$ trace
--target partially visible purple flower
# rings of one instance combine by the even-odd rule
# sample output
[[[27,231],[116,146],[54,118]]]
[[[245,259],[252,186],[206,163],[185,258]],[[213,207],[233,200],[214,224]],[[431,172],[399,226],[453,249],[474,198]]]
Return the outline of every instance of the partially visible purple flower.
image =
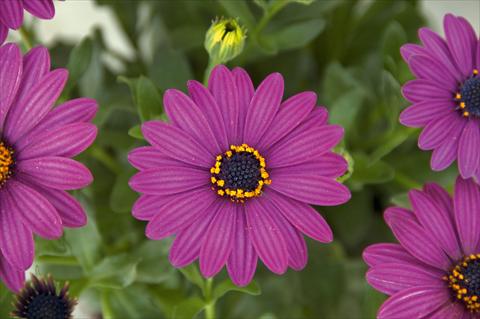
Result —
[[[69,75],[65,69],[50,70],[50,57],[47,49],[43,47],[34,48],[23,57],[18,46],[14,44],[6,44],[0,47],[0,240],[0,277],[11,290],[18,290],[22,287],[24,279],[24,271],[31,266],[34,256],[33,234],[49,239],[57,238],[62,235],[63,227],[80,227],[86,223],[86,216],[79,202],[66,191],[86,187],[93,179],[89,170],[82,164],[70,158],[79,154],[94,141],[97,131],[96,127],[90,123],[96,112],[97,106],[94,100],[84,98],[68,101],[52,109],[53,105],[60,95]]]
[[[165,110],[171,122],[150,121],[142,125],[142,133],[151,146],[134,149],[129,155],[129,162],[141,171],[130,179],[130,187],[143,194],[134,205],[132,213],[137,219],[149,221],[146,231],[148,238],[159,240],[172,235],[176,236],[170,251],[170,262],[177,267],[183,267],[199,259],[201,273],[206,277],[213,277],[225,266],[235,285],[247,285],[253,278],[259,258],[273,273],[282,274],[290,267],[296,270],[302,269],[307,263],[307,250],[303,234],[322,242],[330,242],[333,238],[332,232],[326,221],[309,204],[331,206],[349,201],[350,191],[335,179],[347,170],[346,160],[330,151],[343,137],[342,127],[327,124],[328,113],[324,107],[316,107],[316,95],[312,92],[299,93],[282,102],[284,82],[279,73],[270,74],[255,90],[249,75],[241,68],[229,69],[221,64],[212,71],[207,88],[195,81],[188,81],[189,96],[177,90],[168,90],[164,96]]]
[[[445,190],[435,183],[425,184],[423,191],[413,190],[408,193],[413,210],[396,207],[387,208],[384,215],[385,220],[400,244],[387,243],[370,245],[363,253],[364,260],[371,267],[367,274],[367,281],[376,289],[391,296],[378,311],[378,318],[408,319],[413,318],[454,318],[476,319],[480,317],[480,187],[471,179],[463,179],[459,176],[456,181],[453,200]]]
[[[19,29],[23,23],[24,9],[36,17],[43,19],[52,19],[55,14],[55,8],[52,0],[0,0],[0,46],[5,40],[9,29]]]
[[[413,104],[401,113],[400,122],[406,126],[415,127],[424,127],[418,142],[419,147],[423,150],[433,150],[431,161],[432,170],[439,171],[445,169],[457,159],[460,175],[465,178],[480,177],[480,41],[471,25],[463,18],[447,14],[444,19],[445,40],[428,28],[420,28],[419,35],[422,45],[406,44],[401,49],[402,56],[417,79],[410,81],[403,86],[403,96]]]

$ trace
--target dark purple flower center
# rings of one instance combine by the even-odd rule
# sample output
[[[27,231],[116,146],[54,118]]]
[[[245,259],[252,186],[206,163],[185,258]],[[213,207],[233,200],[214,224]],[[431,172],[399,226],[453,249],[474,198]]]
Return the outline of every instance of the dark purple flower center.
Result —
[[[445,278],[448,282],[451,289],[456,299],[464,303],[467,309],[472,312],[480,312],[480,254],[473,254],[466,257],[459,262]]]
[[[262,190],[263,186],[271,183],[266,168],[265,159],[260,155],[258,151],[246,144],[240,145],[231,145],[229,151],[217,156],[215,164],[211,169],[211,181],[213,185],[213,189],[221,196],[228,195],[232,200],[242,202],[247,198],[255,197],[260,195]]]
[[[480,78],[478,70],[474,70],[473,75],[468,79],[464,82],[460,89],[455,98],[457,102],[459,107],[462,111],[464,116],[473,116],[480,117]]]
[[[69,314],[67,311],[68,308],[65,301],[60,297],[55,295],[45,294],[41,294],[34,297],[30,302],[25,312],[28,319],[63,319],[68,318]]]
[[[8,147],[5,143],[0,141],[0,187],[3,186],[8,179],[12,174],[14,163],[13,152],[12,148]]]

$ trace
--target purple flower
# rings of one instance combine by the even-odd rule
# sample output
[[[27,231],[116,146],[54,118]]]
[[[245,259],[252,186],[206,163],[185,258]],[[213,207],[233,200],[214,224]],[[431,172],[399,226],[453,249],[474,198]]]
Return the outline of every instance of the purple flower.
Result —
[[[158,240],[176,234],[169,257],[175,267],[184,267],[199,258],[200,270],[205,277],[213,277],[226,264],[227,270],[234,283],[241,286],[248,284],[254,276],[258,257],[273,273],[282,274],[290,267],[298,271],[307,264],[307,252],[303,234],[324,243],[332,241],[332,232],[325,220],[308,204],[336,206],[349,200],[351,194],[347,188],[335,180],[347,170],[346,160],[330,151],[343,137],[342,127],[326,124],[328,115],[325,108],[316,106],[316,95],[312,92],[305,92],[295,95],[283,102],[283,77],[277,73],[270,74],[255,90],[248,74],[240,67],[231,71],[220,64],[212,71],[207,88],[195,81],[188,81],[189,96],[177,90],[166,90],[164,97],[165,110],[171,122],[150,121],[143,124],[142,133],[151,146],[134,149],[129,155],[129,162],[141,171],[130,180],[130,187],[143,194],[133,207],[133,214],[137,219],[149,221],[146,231],[147,237]]]
[[[480,42],[470,24],[463,18],[449,14],[444,17],[445,40],[427,28],[421,28],[418,33],[423,45],[409,44],[402,46],[401,52],[404,59],[417,79],[410,81],[403,86],[403,96],[413,104],[401,113],[400,122],[407,126],[424,128],[419,138],[418,145],[423,150],[433,150],[431,161],[432,170],[439,171],[444,169],[457,159],[460,174],[465,178],[476,177],[480,179]]]
[[[383,216],[400,244],[386,243],[372,245],[365,249],[363,256],[366,263],[371,267],[367,274],[367,281],[376,289],[391,296],[378,311],[378,318],[471,318],[480,318],[480,187],[471,179],[464,179],[458,177],[455,186],[453,200],[445,190],[435,183],[426,184],[423,191],[413,190],[408,193],[413,210],[396,207],[388,208]]]
[[[84,165],[70,158],[80,153],[90,145],[95,138],[97,130],[95,126],[89,123],[95,114],[97,106],[94,100],[84,98],[68,101],[52,109],[67,80],[68,74],[65,69],[50,70],[50,57],[46,48],[40,47],[34,48],[23,57],[18,46],[14,44],[6,44],[0,47],[0,239],[0,278],[13,290],[18,290],[22,287],[24,279],[24,271],[31,266],[34,256],[33,234],[49,239],[57,238],[62,235],[63,227],[80,227],[86,223],[86,215],[77,200],[65,191],[84,187],[92,181],[92,175]]]
[[[18,29],[22,26],[23,22],[24,9],[36,17],[43,19],[52,19],[55,14],[55,8],[52,0],[0,0],[0,46],[5,40],[9,29]]]

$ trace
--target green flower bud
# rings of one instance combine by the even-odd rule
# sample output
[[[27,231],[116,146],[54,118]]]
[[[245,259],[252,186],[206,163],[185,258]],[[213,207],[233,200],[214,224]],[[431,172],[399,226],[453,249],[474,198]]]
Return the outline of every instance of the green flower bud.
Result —
[[[235,19],[218,18],[213,21],[211,26],[207,32],[206,35],[204,44],[205,48],[209,54],[211,60],[217,63],[225,63],[231,60],[237,56],[243,51],[246,35],[246,29],[238,23],[239,22]]]

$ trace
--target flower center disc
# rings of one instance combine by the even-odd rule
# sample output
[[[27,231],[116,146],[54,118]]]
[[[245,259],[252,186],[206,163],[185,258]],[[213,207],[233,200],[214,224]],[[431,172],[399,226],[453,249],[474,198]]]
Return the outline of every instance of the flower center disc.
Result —
[[[227,195],[233,200],[243,202],[247,198],[255,197],[260,195],[262,190],[263,186],[271,183],[266,168],[265,159],[260,155],[258,151],[246,144],[240,145],[231,145],[229,151],[217,156],[215,164],[211,169],[211,182],[218,195],[222,196]]]
[[[67,309],[68,307],[65,302],[62,298],[55,295],[45,294],[39,294],[32,299],[29,303],[25,312],[27,318],[32,319],[61,319],[68,318],[69,314]]]
[[[471,115],[478,117],[480,117],[480,78],[478,70],[474,70],[472,76],[464,82],[458,93],[456,94],[455,99],[463,113],[463,115],[467,117]]]
[[[12,167],[14,163],[13,156],[13,150],[5,145],[3,142],[0,142],[0,187],[5,184],[6,180],[11,176],[12,172]]]
[[[472,255],[466,257],[455,266],[445,279],[446,279],[456,298],[464,303],[467,309],[472,312],[480,312],[480,254]]]

